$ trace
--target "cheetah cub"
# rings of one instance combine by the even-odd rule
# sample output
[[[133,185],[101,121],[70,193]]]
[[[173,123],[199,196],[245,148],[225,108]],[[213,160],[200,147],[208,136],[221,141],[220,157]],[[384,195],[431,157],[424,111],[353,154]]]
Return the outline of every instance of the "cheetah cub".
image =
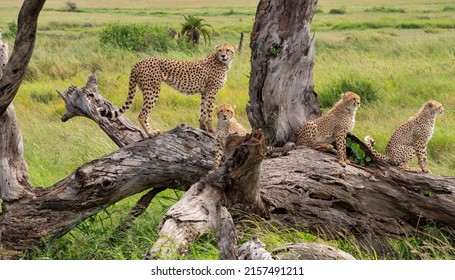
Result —
[[[220,105],[216,107],[217,117],[217,122],[216,145],[216,151],[215,162],[214,166],[217,167],[220,165],[226,146],[226,141],[228,136],[234,134],[241,136],[245,136],[247,133],[246,129],[239,123],[237,121],[234,116],[234,112],[236,107],[226,103]]]
[[[434,126],[436,117],[444,113],[444,108],[438,101],[431,100],[426,102],[419,112],[395,130],[386,147],[385,155],[381,154],[374,149],[374,139],[369,136],[365,136],[364,141],[375,157],[385,161],[395,166],[399,166],[400,169],[412,172],[420,172],[429,173],[430,171],[427,167],[427,155],[426,148],[427,144],[431,138],[434,131]],[[408,167],[409,163],[416,154],[420,170]]]
[[[350,92],[346,92],[341,95],[341,99],[324,115],[314,120],[308,121],[300,131],[297,138],[296,145],[304,145],[318,150],[335,152],[333,144],[335,144],[339,162],[344,168],[349,161],[346,157],[346,135],[354,128],[356,112],[360,105],[360,97],[356,93]]]
[[[216,93],[222,88],[227,80],[227,74],[231,66],[231,63],[235,55],[235,47],[229,44],[223,44],[218,46],[215,52],[202,59],[195,61],[190,61],[174,60],[158,57],[152,57],[146,58],[136,63],[132,68],[129,81],[129,89],[127,98],[123,106],[114,111],[108,111],[102,108],[98,108],[101,116],[109,118],[116,118],[130,108],[136,93],[136,86],[139,87],[143,94],[143,102],[141,110],[138,117],[139,122],[146,132],[149,137],[156,137],[160,132],[151,128],[149,120],[149,114],[153,108],[159,96],[161,83],[164,82],[179,92],[186,94],[201,93],[200,111],[199,124],[201,129],[214,133],[212,122],[213,105]]]

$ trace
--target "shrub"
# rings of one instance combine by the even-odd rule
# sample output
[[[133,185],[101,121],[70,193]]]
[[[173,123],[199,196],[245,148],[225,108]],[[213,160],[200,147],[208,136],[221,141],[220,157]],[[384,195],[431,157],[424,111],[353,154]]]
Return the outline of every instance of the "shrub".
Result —
[[[445,12],[450,12],[455,11],[455,6],[446,6],[441,10]]]
[[[8,30],[2,34],[6,38],[10,37],[11,38],[17,37],[16,36],[18,29],[17,23],[16,21],[12,21],[7,24]]]
[[[340,98],[341,94],[345,92],[350,91],[357,93],[361,98],[361,104],[370,103],[376,101],[378,96],[377,93],[377,87],[373,84],[371,80],[367,79],[358,78],[350,76],[351,77],[340,78],[342,79],[338,80],[331,85],[328,90],[323,90],[318,97],[322,107],[329,108],[333,106]]]
[[[74,2],[69,1],[65,3],[67,8],[67,11],[72,12],[76,12],[77,10],[77,4]]]
[[[100,40],[103,45],[108,45],[133,51],[146,51],[150,49],[161,52],[166,52],[172,49],[177,49],[182,48],[181,44],[169,36],[168,29],[160,26],[132,24],[117,24],[111,24],[103,28],[100,34]]]
[[[405,13],[407,12],[403,9],[401,8],[394,8],[386,7],[380,6],[382,7],[375,7],[366,9],[365,12],[374,12],[391,13]]]
[[[346,12],[347,11],[343,8],[339,9],[332,9],[328,12],[331,14],[345,14]]]

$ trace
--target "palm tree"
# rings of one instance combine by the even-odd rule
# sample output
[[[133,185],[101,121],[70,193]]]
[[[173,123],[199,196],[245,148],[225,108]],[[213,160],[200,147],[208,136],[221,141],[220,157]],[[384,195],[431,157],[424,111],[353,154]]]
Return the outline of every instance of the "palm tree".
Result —
[[[211,31],[207,28],[211,28],[213,32],[213,28],[211,25],[204,23],[204,19],[199,18],[191,15],[187,16],[184,15],[185,21],[182,25],[181,34],[185,36],[187,36],[186,37],[188,41],[192,41],[195,45],[199,44],[200,35],[202,35],[204,39],[204,43],[206,43],[207,39],[208,39],[210,45],[210,41]]]

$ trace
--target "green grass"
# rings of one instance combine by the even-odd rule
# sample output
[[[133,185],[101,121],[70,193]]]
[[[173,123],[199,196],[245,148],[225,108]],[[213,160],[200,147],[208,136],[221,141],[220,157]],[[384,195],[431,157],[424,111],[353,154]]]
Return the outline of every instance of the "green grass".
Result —
[[[55,90],[63,91],[72,84],[82,87],[91,73],[99,71],[99,92],[118,106],[125,102],[130,69],[134,63],[148,56],[157,55],[175,59],[192,60],[202,58],[222,42],[238,44],[240,32],[245,32],[244,51],[235,58],[226,84],[217,95],[216,103],[226,102],[237,106],[236,117],[245,127],[249,127],[245,109],[249,99],[248,92],[250,69],[249,33],[254,22],[257,0],[237,1],[154,1],[152,8],[146,1],[76,1],[78,12],[67,12],[64,4],[53,1],[46,4],[39,20],[37,44],[24,81],[14,102],[24,138],[25,155],[33,185],[48,187],[67,176],[81,165],[117,149],[108,137],[91,121],[77,117],[63,124],[60,119],[66,108]],[[314,85],[324,110],[328,110],[342,93],[349,90],[362,95],[362,105],[358,111],[354,133],[361,138],[368,134],[375,138],[377,149],[383,151],[394,130],[416,112],[429,99],[436,99],[446,107],[446,113],[437,119],[434,135],[428,146],[429,168],[436,174],[455,175],[455,79],[455,20],[453,16],[454,5],[437,0],[376,1],[356,0],[340,5],[338,0],[320,1],[311,26],[315,34],[317,52],[314,71]],[[111,238],[114,229],[141,195],[123,200],[83,223],[58,240],[46,240],[44,249],[36,249],[27,257],[35,259],[141,259],[156,237],[156,228],[163,215],[181,194],[167,191],[137,220],[130,232],[113,242]],[[201,17],[214,28],[211,46],[183,50],[178,48],[162,49],[145,48],[134,51],[100,43],[100,33],[113,24],[157,25],[178,30],[185,14]],[[183,123],[198,127],[199,96],[184,96],[163,84],[160,98],[151,114],[152,126],[164,131]],[[427,233],[413,233],[403,242],[391,241],[396,251],[395,258],[408,259],[447,258],[455,256],[449,240],[454,235],[445,231],[434,240],[429,232],[436,230],[437,226],[430,225]],[[271,249],[287,242],[321,241],[319,237],[290,229],[258,223],[251,219],[251,230],[239,233],[242,243],[256,234]],[[194,244],[184,258],[193,259],[218,259],[214,233],[208,233]],[[20,3],[15,0],[3,0],[0,9],[0,30],[10,32],[16,19]],[[329,243],[344,249],[360,259],[377,259],[376,254],[366,251],[350,238]],[[134,122],[140,109],[142,97],[138,94],[131,110],[125,114]],[[11,51],[13,47],[13,37],[5,36]],[[330,14],[332,9],[343,9],[346,13]],[[427,251],[429,244],[433,245],[432,253]]]

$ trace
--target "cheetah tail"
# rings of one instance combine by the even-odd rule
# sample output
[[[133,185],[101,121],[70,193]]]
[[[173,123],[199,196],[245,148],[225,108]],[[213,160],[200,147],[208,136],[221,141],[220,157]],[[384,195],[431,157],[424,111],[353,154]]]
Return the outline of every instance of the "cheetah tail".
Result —
[[[371,152],[374,157],[384,161],[389,161],[388,157],[386,155],[379,153],[376,149],[375,151],[374,144],[374,140],[373,138],[369,136],[365,136],[364,141],[366,145]]]
[[[103,108],[99,108],[97,109],[102,117],[111,118],[117,118],[129,109],[136,94],[136,90],[138,71],[136,66],[134,66],[131,71],[130,77],[129,80],[129,89],[127,98],[125,102],[119,109],[110,111]]]

